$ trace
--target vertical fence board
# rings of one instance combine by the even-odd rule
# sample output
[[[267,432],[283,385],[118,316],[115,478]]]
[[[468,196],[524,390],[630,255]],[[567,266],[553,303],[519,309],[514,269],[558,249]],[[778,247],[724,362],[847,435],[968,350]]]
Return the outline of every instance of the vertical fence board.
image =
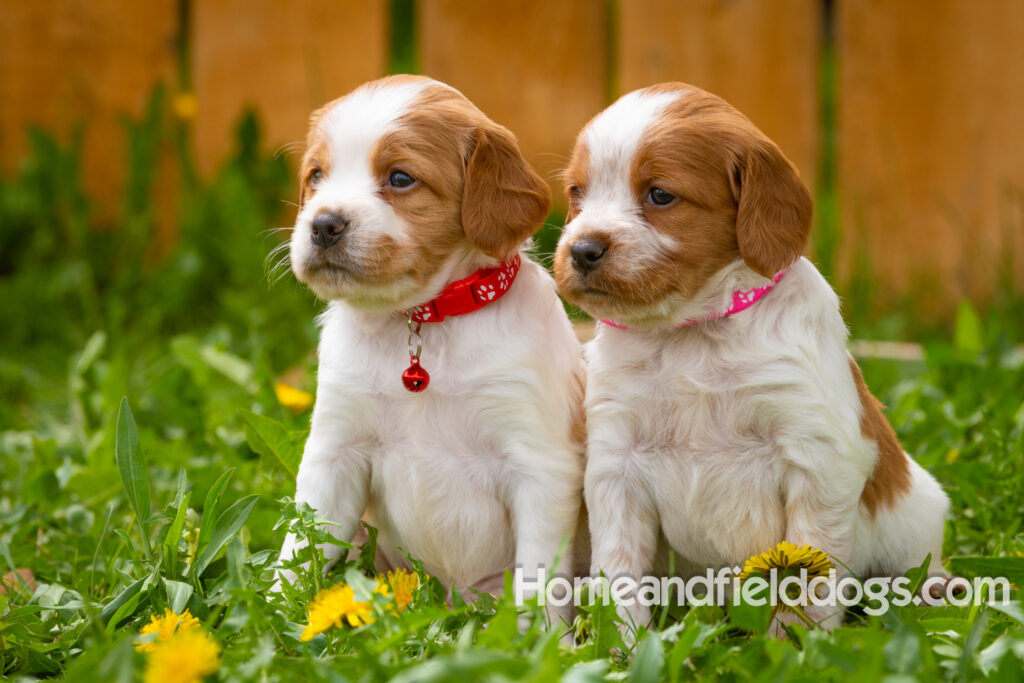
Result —
[[[552,183],[555,205],[564,205],[559,177],[580,128],[606,104],[607,61],[606,56],[606,19],[603,3],[578,0],[465,3],[457,0],[421,0],[419,30],[422,71],[459,89],[495,121],[510,128],[518,136],[522,149],[539,173]]]
[[[925,313],[942,315],[962,295],[984,299],[1012,273],[1024,270],[1024,88],[1024,4],[1017,0],[988,0],[982,3],[941,0],[922,4],[913,0],[861,0],[839,2],[837,30],[840,71],[839,149],[843,239],[841,274],[869,282],[881,296],[910,294]],[[1016,289],[1024,289],[1024,278],[1017,276]]]
[[[821,51],[822,22],[821,3],[816,0],[624,0],[619,3],[620,50],[618,60],[622,93],[663,81],[684,81],[718,94],[739,109],[776,142],[799,169],[804,180],[813,187],[817,176],[819,145],[819,97],[818,74]]]
[[[99,200],[100,217],[108,216],[116,204],[124,169],[124,138],[121,116],[139,117],[155,84],[170,81],[175,69],[176,0],[154,0],[136,3],[113,0],[58,0],[51,2],[24,2],[5,0],[0,3],[0,166],[9,173],[28,150],[25,127],[34,124],[64,137],[79,122],[84,125],[83,161],[86,189]]]
[[[245,106],[258,110],[266,145],[272,150],[303,140],[311,110],[363,83],[386,74],[388,50],[388,5],[386,0],[300,0],[291,4],[267,0],[203,0],[194,4],[193,31],[195,87],[198,101],[196,144],[200,172],[209,173],[231,148],[235,123]]]

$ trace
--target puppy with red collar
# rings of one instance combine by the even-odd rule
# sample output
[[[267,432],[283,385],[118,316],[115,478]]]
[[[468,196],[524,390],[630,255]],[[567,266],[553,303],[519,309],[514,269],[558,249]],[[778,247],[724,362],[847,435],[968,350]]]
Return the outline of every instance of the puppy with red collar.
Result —
[[[563,295],[602,322],[585,352],[588,375],[585,407],[588,438],[585,490],[593,546],[592,571],[611,578],[666,573],[671,549],[680,576],[704,574],[707,568],[732,567],[783,540],[820,549],[861,577],[898,575],[931,557],[931,572],[944,576],[940,561],[948,499],[934,478],[904,452],[846,349],[848,333],[834,292],[803,253],[811,224],[812,200],[798,173],[773,142],[727,102],[691,85],[668,83],[627,94],[592,120],[579,135],[565,179],[571,206],[555,259],[556,280]],[[841,622],[842,608],[809,607],[806,614],[827,627]],[[649,609],[635,604],[626,617],[646,625]]]
[[[314,113],[302,162],[300,209],[289,245],[294,275],[328,303],[321,320],[317,400],[297,479],[296,498],[316,509],[340,540],[353,540],[362,519],[378,529],[378,569],[408,565],[403,549],[447,585],[489,591],[501,588],[503,572],[520,565],[529,579],[543,566],[552,574],[561,544],[573,537],[580,511],[583,472],[582,363],[577,342],[549,275],[523,251],[550,207],[547,187],[526,163],[511,132],[490,120],[454,88],[424,77],[398,76],[368,83]],[[289,535],[281,558],[290,559],[299,547]],[[330,558],[339,557],[337,546],[326,546]]]

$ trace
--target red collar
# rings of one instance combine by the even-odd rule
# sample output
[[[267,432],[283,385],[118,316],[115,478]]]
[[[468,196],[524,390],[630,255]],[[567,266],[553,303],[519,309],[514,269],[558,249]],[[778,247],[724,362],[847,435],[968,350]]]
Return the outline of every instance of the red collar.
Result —
[[[518,252],[514,257],[497,267],[481,269],[468,277],[453,282],[446,286],[437,297],[404,312],[411,322],[422,323],[442,322],[446,317],[462,315],[474,312],[499,299],[509,290],[520,268],[521,258]]]
[[[423,346],[420,331],[422,324],[441,322],[447,317],[472,313],[497,300],[508,292],[520,268],[521,258],[518,253],[509,260],[496,267],[479,270],[472,275],[447,285],[436,298],[401,313],[408,322],[410,366],[402,373],[402,381],[408,391],[416,393],[426,389],[430,381],[430,375],[420,364],[420,357]]]

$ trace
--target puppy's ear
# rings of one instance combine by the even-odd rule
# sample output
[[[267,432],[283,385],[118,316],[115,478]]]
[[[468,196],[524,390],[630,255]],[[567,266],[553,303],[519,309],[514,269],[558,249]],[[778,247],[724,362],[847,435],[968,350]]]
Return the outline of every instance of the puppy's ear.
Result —
[[[471,244],[482,252],[499,260],[508,258],[517,247],[538,229],[546,216],[550,205],[549,188],[528,164],[520,152],[514,137],[506,128],[495,126],[476,129],[466,168],[462,207],[462,221],[464,230]]]
[[[731,177],[732,190],[738,206],[736,225],[738,245],[741,257],[752,270],[766,277],[771,277],[797,260],[802,254],[807,243],[811,227],[812,201],[808,190],[800,178],[796,169],[775,144],[767,140],[759,140],[749,147],[744,156],[737,161]]]

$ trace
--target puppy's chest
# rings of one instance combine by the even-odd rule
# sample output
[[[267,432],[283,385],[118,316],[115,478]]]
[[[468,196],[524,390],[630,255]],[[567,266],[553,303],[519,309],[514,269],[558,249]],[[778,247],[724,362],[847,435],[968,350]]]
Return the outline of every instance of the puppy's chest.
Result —
[[[742,381],[741,368],[723,361],[713,363],[699,362],[688,358],[665,360],[656,355],[630,364],[629,388],[620,386],[621,429],[629,435],[625,449],[630,452],[655,499],[663,535],[682,561],[693,563],[694,567],[721,566],[741,560],[784,532],[784,502],[781,492],[787,467],[772,430],[770,414],[771,397]],[[615,374],[621,382],[622,371]]]
[[[378,413],[388,416],[387,425],[380,426],[370,459],[370,484],[369,521],[379,529],[381,546],[385,552],[398,555],[394,549],[399,546],[424,561],[429,571],[461,584],[469,584],[502,568],[511,562],[513,547],[504,487],[508,477],[508,458],[494,429],[466,414],[467,408],[462,407],[462,419],[452,419],[458,409],[450,407],[427,407],[425,400],[414,407],[390,405]]]
[[[618,385],[617,398],[628,415],[633,439],[640,449],[668,450],[696,457],[702,455],[741,454],[752,449],[761,451],[771,443],[772,435],[766,424],[765,408],[771,405],[771,394],[744,378],[744,368],[730,359],[704,355],[698,359],[679,354],[655,354],[649,358],[636,359],[618,368],[612,368],[605,374]],[[596,381],[604,384],[600,376]]]
[[[417,395],[380,401],[374,411],[378,418],[375,430],[375,445],[371,468],[374,472],[374,479],[382,485],[400,483],[403,490],[420,481],[446,479],[454,484],[492,490],[508,465],[502,430],[484,417],[490,403],[468,394],[461,398],[442,398]]]

